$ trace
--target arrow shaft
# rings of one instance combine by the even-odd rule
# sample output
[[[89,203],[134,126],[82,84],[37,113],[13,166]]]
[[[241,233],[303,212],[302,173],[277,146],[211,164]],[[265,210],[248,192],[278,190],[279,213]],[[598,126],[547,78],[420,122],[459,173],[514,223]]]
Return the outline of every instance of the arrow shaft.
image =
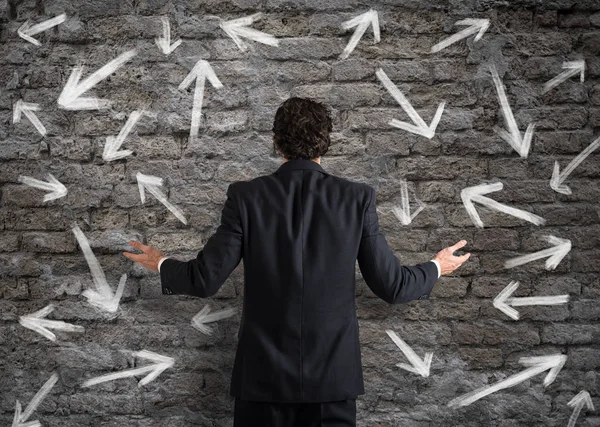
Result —
[[[146,186],[145,188],[162,204],[178,218],[182,222],[186,225],[187,221],[183,213],[179,208],[169,202],[166,197],[164,193],[163,193],[157,188],[153,186]]]
[[[600,138],[597,138],[577,156],[572,160],[569,164],[560,174],[560,181],[564,181],[573,171],[581,163],[594,151],[600,146]]]
[[[392,81],[388,77],[382,69],[380,69],[375,73],[390,94],[409,116],[416,125],[421,128],[427,128],[426,124],[407,99]]]
[[[510,134],[515,141],[517,141],[521,139],[519,130],[515,119],[511,109],[506,95],[504,86],[494,66],[492,69],[492,77],[498,94],[499,102],[501,106],[501,110],[508,128]]]
[[[569,295],[559,295],[557,296],[550,296],[528,297],[517,297],[508,299],[507,303],[512,306],[521,306],[544,305],[557,305],[567,303],[569,299]]]
[[[418,355],[413,351],[411,347],[406,344],[395,332],[391,331],[387,333],[398,347],[399,347],[411,364],[414,367],[418,369],[424,367],[424,363]]]
[[[460,31],[454,34],[441,42],[438,43],[432,47],[432,52],[437,52],[457,42],[478,32],[480,27],[475,26],[471,26]]]
[[[201,113],[203,101],[203,97],[205,86],[205,77],[204,76],[196,78],[196,84],[194,94],[192,112],[190,133],[190,137],[196,137],[198,134],[200,125]]]
[[[131,369],[115,373],[108,374],[90,379],[86,381],[81,386],[86,387],[94,385],[105,382],[116,380],[118,379],[131,377],[148,373],[153,371],[159,367],[156,365],[150,365],[137,368]]]
[[[518,257],[512,259],[506,262],[506,265],[512,267],[528,263],[536,260],[555,255],[561,251],[561,247],[552,247],[536,252]]]
[[[38,118],[32,111],[28,109],[24,109],[23,112],[25,115],[34,126],[39,133],[43,136],[46,135],[47,132],[45,127]]]
[[[104,272],[92,251],[88,240],[78,226],[75,226],[72,230],[77,240],[87,262],[94,282],[96,286],[96,290],[106,299],[110,299],[114,296],[107,282]]]
[[[477,202],[492,209],[520,218],[537,225],[543,224],[545,222],[544,218],[528,212],[515,208],[506,205],[498,202],[485,196],[479,195],[475,195],[471,198],[473,202]]]
[[[26,34],[32,36],[51,28],[60,24],[66,20],[66,14],[62,14],[43,22],[30,27],[26,30]]]
[[[78,97],[90,89],[110,75],[135,56],[137,52],[133,49],[122,54],[106,64],[88,77],[80,83],[76,85],[76,87],[73,91],[72,95],[73,99]],[[81,76],[81,70],[78,75]]]
[[[23,184],[36,188],[49,191],[54,191],[58,190],[56,186],[56,185],[30,177],[25,176],[21,176],[19,179]]]
[[[25,422],[37,408],[54,386],[58,380],[58,376],[56,373],[51,376],[35,395],[28,405],[25,410],[22,414],[20,418],[20,422]]]
[[[45,319],[28,318],[26,322],[45,328],[70,332],[84,332],[84,327],[67,323],[62,321],[58,321]]]

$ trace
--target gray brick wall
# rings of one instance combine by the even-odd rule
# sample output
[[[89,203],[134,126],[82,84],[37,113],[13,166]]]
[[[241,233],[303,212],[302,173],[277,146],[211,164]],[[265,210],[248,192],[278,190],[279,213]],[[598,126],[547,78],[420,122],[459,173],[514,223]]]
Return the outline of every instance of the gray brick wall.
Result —
[[[366,390],[358,401],[358,426],[565,426],[573,410],[566,403],[584,388],[600,408],[600,152],[592,153],[567,179],[572,195],[559,194],[548,186],[555,159],[563,168],[598,136],[600,129],[600,1],[392,0],[277,0],[181,1],[1,0],[0,5],[0,424],[11,424],[16,400],[25,407],[54,370],[59,373],[59,381],[31,418],[47,426],[231,426],[233,403],[228,393],[240,314],[214,324],[211,337],[191,328],[190,319],[207,303],[214,310],[242,305],[244,268],[240,265],[215,297],[204,300],[160,295],[158,276],[132,264],[121,255],[130,238],[140,239],[182,259],[193,257],[216,228],[228,183],[274,172],[281,160],[273,156],[270,130],[276,105],[291,95],[309,96],[328,102],[334,111],[335,141],[322,164],[327,171],[376,186],[381,226],[394,252],[407,264],[426,261],[440,249],[465,237],[472,256],[462,268],[438,281],[430,300],[392,306],[376,298],[357,273],[357,301]],[[111,110],[67,112],[55,103],[74,65],[85,64],[84,77],[121,53],[135,47],[140,54],[92,90],[95,95],[115,101]],[[542,374],[462,408],[448,408],[448,400],[521,371],[520,356],[566,354],[567,362],[555,381],[544,389]],[[93,286],[89,268],[70,228],[74,221],[81,227],[113,288],[123,273],[129,274],[118,316],[111,319],[91,307],[80,293]],[[546,225],[539,226],[478,206],[485,229],[474,227],[459,197],[463,187],[500,181],[505,189],[489,195],[497,201],[545,217]],[[125,350],[145,349],[176,358],[175,365],[143,388],[130,378],[82,389],[81,382],[90,377],[131,368],[137,363]],[[374,74],[380,66],[428,122],[442,99],[448,103],[432,140],[390,127],[390,118],[408,119]],[[533,120],[536,124],[530,155],[523,159],[492,130],[504,123],[487,66],[496,63],[521,132]],[[193,85],[187,92],[176,89],[198,59],[208,60],[225,87],[218,91],[207,84],[199,140],[189,140]],[[227,20],[261,11],[265,16],[252,27],[279,37],[279,48],[251,42],[244,53],[219,29],[216,15]],[[494,308],[491,301],[512,279],[521,282],[515,296],[570,295],[567,305],[518,307],[522,317],[516,322]],[[57,308],[48,317],[86,327],[83,334],[59,332],[55,343],[18,324],[19,317],[51,304]],[[545,233],[572,240],[572,250],[553,271],[545,270],[543,260],[504,270],[506,259],[547,248]],[[340,23],[372,8],[379,12],[382,42],[375,44],[370,28],[348,59],[337,59],[353,32],[341,30]],[[102,153],[106,137],[117,134],[132,111],[143,107],[150,111],[122,146],[135,152],[125,159],[104,163]],[[184,210],[189,224],[185,226],[150,195],[142,206],[135,177],[137,172],[164,177],[168,199]],[[453,23],[470,17],[489,18],[492,24],[480,42],[462,41],[431,55],[431,46],[461,29]],[[425,378],[394,366],[406,359],[385,332],[392,328],[421,356],[434,352],[430,376]],[[428,206],[407,227],[399,223],[390,208],[400,202],[400,180],[407,179],[412,205],[416,196]],[[43,179],[50,172],[70,190],[65,198],[43,203],[44,192],[19,183],[19,174]],[[29,18],[34,24],[64,12],[69,16],[65,23],[36,36],[43,44],[37,47],[16,36],[18,27]],[[563,60],[586,59],[585,83],[573,78],[542,95],[542,84],[560,73]],[[13,103],[20,99],[41,104],[37,115],[49,132],[42,138],[27,119],[12,124]],[[184,43],[169,56],[164,56],[153,42],[162,30],[160,16],[169,16],[174,39],[181,37]],[[583,409],[577,426],[600,426],[600,415]]]

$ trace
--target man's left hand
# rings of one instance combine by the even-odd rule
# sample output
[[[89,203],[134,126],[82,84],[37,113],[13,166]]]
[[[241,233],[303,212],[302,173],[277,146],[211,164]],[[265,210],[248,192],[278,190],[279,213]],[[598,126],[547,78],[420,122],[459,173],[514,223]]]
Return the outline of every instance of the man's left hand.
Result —
[[[134,240],[128,242],[131,246],[142,251],[142,254],[136,254],[128,252],[123,252],[124,256],[141,265],[147,269],[158,273],[158,264],[161,258],[165,257],[159,250],[151,246],[148,246]]]

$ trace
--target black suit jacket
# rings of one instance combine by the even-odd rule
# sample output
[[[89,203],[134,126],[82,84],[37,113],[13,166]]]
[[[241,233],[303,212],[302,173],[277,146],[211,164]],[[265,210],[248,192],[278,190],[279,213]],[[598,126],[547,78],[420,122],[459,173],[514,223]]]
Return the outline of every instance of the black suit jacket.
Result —
[[[244,269],[244,299],[236,353],[230,387],[230,395],[247,400],[281,402],[321,402],[355,398],[364,392],[363,377],[355,301],[355,267],[357,259],[364,281],[378,297],[391,304],[427,298],[438,277],[437,266],[431,260],[414,266],[403,266],[388,245],[379,228],[374,187],[328,174],[317,162],[297,158],[284,163],[272,174],[230,184],[219,227],[195,258],[186,262],[168,258],[161,264],[160,274],[163,293],[192,295],[204,298],[214,295],[243,258]]]

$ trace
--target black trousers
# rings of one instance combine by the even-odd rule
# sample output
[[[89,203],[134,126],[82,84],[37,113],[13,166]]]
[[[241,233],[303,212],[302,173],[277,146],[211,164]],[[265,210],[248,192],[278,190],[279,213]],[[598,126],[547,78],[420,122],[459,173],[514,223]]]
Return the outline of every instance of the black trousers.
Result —
[[[233,427],[356,427],[356,399],[350,399],[339,401],[312,403],[293,403],[248,401],[236,398],[234,405],[234,422]]]

